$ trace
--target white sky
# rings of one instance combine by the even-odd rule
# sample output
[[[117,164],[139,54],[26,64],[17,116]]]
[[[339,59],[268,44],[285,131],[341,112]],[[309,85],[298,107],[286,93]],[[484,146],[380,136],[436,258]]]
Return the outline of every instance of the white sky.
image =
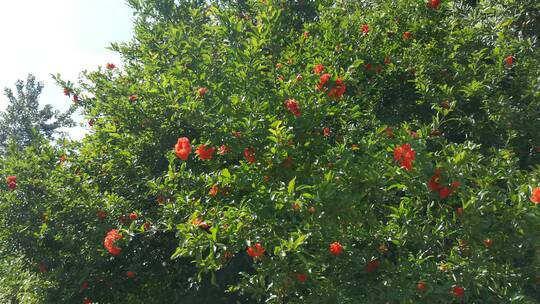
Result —
[[[0,0],[0,111],[6,107],[7,99],[3,94],[3,88],[8,87],[14,89],[14,84],[17,79],[26,80],[28,73],[33,74],[46,85],[40,98],[40,105],[51,104],[59,110],[65,110],[71,104],[71,100],[63,94],[62,89],[55,85],[50,75],[60,73],[65,80],[75,81],[82,70],[95,70],[98,65],[104,66],[108,61],[120,66],[120,57],[115,53],[105,49],[112,42],[128,41],[132,35],[132,11],[123,0]],[[73,139],[79,139],[85,134],[86,126],[69,130]]]

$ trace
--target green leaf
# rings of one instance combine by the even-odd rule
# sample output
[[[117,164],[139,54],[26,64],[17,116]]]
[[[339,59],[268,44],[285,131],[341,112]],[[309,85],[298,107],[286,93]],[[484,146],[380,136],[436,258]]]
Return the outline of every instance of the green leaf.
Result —
[[[295,183],[296,177],[294,177],[288,184],[288,194],[291,195],[293,194],[295,187]]]
[[[230,180],[231,176],[231,175],[228,169],[226,168],[224,168],[221,172],[221,176],[226,180]]]

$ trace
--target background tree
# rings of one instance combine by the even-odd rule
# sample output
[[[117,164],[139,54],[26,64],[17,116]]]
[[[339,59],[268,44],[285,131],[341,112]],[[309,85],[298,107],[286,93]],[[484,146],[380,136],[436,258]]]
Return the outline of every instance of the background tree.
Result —
[[[15,84],[15,92],[9,88],[5,88],[4,93],[8,100],[8,104],[4,112],[0,113],[0,150],[5,152],[7,144],[11,141],[21,147],[29,146],[32,142],[37,141],[40,136],[50,140],[57,134],[60,134],[59,128],[73,126],[74,122],[71,118],[74,109],[69,110],[65,113],[61,113],[48,104],[40,109],[38,100],[44,85],[40,82],[36,82],[35,76],[29,74],[27,78],[26,83],[19,79]]]

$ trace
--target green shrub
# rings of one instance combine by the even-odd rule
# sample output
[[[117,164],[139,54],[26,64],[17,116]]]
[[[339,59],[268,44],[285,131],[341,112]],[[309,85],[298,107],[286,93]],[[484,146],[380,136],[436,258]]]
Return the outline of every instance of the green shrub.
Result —
[[[91,122],[91,133],[79,143],[38,143],[23,152],[13,152],[2,162],[2,175],[17,175],[16,190],[2,189],[1,240],[28,261],[27,270],[48,269],[38,276],[54,286],[41,293],[47,303],[82,302],[85,298],[100,303],[246,303],[250,301],[276,303],[533,303],[540,300],[538,281],[540,213],[537,204],[531,202],[533,188],[540,187],[536,130],[540,127],[537,42],[527,13],[539,12],[533,0],[519,4],[507,1],[481,1],[473,7],[459,1],[443,1],[436,10],[422,1],[200,1],[130,1],[136,13],[135,38],[127,44],[112,44],[124,57],[123,67],[109,66],[85,74],[76,86],[57,77],[57,81],[80,98],[76,105]],[[123,237],[104,246],[105,235],[116,228]],[[192,147],[185,161],[186,147],[176,143],[185,136]],[[113,246],[122,249],[116,256]]]

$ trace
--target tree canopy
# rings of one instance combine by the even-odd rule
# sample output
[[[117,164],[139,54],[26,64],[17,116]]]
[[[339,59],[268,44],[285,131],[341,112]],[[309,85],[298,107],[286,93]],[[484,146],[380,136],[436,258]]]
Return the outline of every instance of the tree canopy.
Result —
[[[19,79],[15,84],[15,94],[11,88],[5,88],[5,95],[8,100],[8,104],[4,112],[0,113],[0,150],[5,151],[10,141],[20,147],[26,147],[37,141],[41,137],[52,139],[54,135],[58,133],[60,128],[73,126],[73,122],[71,118],[72,111],[61,113],[50,105],[46,105],[40,109],[38,99],[44,85],[40,82],[36,82],[35,76],[29,74],[27,78],[26,83]]]

